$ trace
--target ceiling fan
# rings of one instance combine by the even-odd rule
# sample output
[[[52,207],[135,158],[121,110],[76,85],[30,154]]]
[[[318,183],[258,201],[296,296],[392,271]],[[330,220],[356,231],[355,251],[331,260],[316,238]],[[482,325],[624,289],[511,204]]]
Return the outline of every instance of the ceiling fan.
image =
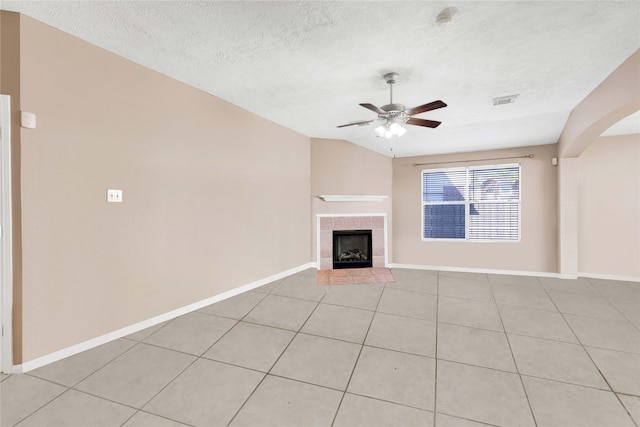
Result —
[[[414,115],[448,106],[443,101],[439,100],[409,109],[405,109],[405,105],[393,103],[393,87],[399,74],[392,72],[384,75],[384,79],[390,85],[390,103],[379,107],[366,103],[358,104],[378,114],[378,120],[382,123],[374,129],[378,136],[390,139],[396,136],[401,136],[407,131],[400,125],[405,124],[434,128],[440,125],[442,122],[411,117]],[[376,120],[371,120],[360,121],[338,126],[340,128],[357,125],[361,126],[370,124]]]

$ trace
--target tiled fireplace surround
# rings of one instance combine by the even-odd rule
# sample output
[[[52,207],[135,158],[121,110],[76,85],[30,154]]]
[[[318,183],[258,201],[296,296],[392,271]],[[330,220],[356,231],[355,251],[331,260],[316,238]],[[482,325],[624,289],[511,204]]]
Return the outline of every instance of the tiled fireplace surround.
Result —
[[[387,218],[386,214],[348,215],[324,214],[317,215],[318,245],[318,270],[333,270],[333,230],[372,230],[373,268],[386,267],[387,262],[386,251],[386,228]]]

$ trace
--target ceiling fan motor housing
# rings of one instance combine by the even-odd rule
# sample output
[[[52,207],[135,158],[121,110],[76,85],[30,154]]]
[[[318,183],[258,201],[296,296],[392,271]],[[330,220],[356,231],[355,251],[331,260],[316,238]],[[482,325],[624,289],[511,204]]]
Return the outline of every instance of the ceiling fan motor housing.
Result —
[[[390,104],[379,107],[387,113],[385,114],[379,114],[378,117],[380,119],[385,120],[390,123],[395,122],[403,124],[409,119],[409,116],[406,114],[404,105],[400,104]]]
[[[391,103],[393,104],[388,104],[381,107],[380,108],[388,113],[398,112],[402,112],[406,109],[405,108],[403,104],[399,104]]]

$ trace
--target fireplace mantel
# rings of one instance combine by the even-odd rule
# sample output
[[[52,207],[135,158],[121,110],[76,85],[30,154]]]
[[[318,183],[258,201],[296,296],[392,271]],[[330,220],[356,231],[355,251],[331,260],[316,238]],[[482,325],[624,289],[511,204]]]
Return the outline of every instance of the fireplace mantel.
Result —
[[[326,202],[379,202],[388,197],[387,196],[365,195],[318,195],[319,198]]]

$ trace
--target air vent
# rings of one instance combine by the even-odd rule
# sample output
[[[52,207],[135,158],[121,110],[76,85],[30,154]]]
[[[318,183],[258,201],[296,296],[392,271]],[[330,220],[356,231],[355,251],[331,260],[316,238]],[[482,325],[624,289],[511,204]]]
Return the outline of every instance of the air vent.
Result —
[[[495,106],[507,104],[514,103],[516,98],[520,95],[518,94],[513,94],[515,95],[510,95],[506,96],[498,97],[493,98],[493,105]]]

